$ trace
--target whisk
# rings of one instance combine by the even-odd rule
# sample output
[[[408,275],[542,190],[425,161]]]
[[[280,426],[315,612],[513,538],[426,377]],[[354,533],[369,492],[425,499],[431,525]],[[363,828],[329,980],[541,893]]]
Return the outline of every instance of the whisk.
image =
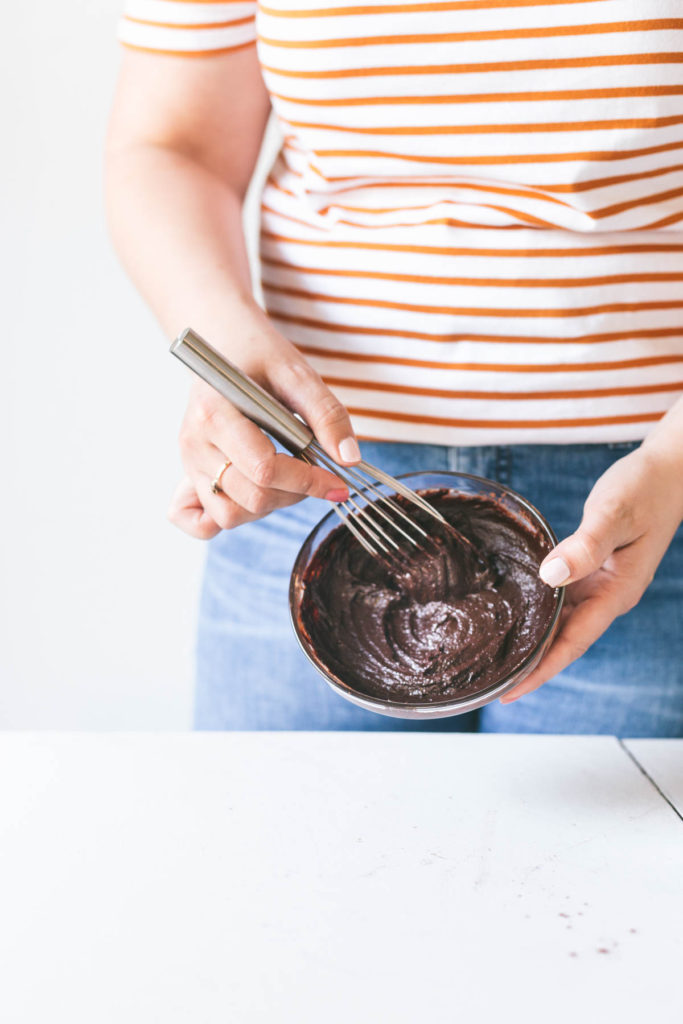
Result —
[[[333,505],[335,512],[363,547],[372,555],[400,553],[402,541],[418,548],[429,539],[428,533],[390,496],[381,491],[376,484],[383,484],[443,524],[448,525],[442,515],[423,498],[401,482],[364,460],[351,467],[341,467],[325,453],[306,424],[264,389],[221,355],[192,329],[187,327],[172,344],[170,351],[253,422],[275,438],[291,453],[312,465],[322,466],[341,478],[349,489],[349,499]]]

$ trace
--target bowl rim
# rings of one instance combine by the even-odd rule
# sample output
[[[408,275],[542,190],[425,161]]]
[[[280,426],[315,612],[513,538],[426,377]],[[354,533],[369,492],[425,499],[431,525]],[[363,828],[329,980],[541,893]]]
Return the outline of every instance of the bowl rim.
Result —
[[[297,640],[304,654],[326,683],[341,695],[370,710],[381,712],[410,712],[420,717],[436,716],[448,710],[464,712],[475,709],[491,702],[516,685],[519,678],[536,658],[543,653],[550,638],[555,631],[564,604],[565,588],[555,588],[555,608],[551,619],[541,639],[520,664],[503,679],[482,690],[461,698],[452,697],[430,703],[403,701],[375,697],[351,686],[343,681],[314,657],[305,636],[301,632],[297,620],[296,592],[299,581],[303,582],[303,572],[299,564],[304,550],[317,532],[336,514],[333,507],[320,518],[301,543],[292,567],[288,591],[289,616]],[[400,480],[417,476],[438,476],[471,480],[479,484],[492,485],[518,502],[542,527],[555,547],[558,541],[555,531],[540,511],[526,498],[505,484],[478,475],[450,470],[417,470],[399,474],[395,478]]]

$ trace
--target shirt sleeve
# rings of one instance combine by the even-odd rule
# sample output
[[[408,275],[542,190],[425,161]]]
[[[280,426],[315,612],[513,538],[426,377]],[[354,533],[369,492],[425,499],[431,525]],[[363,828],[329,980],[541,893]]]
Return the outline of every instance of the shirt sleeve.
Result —
[[[255,19],[257,0],[228,0],[224,2],[203,2],[175,0],[127,0],[118,24],[117,39],[125,46],[135,49],[182,56],[225,53],[249,45],[256,39]]]

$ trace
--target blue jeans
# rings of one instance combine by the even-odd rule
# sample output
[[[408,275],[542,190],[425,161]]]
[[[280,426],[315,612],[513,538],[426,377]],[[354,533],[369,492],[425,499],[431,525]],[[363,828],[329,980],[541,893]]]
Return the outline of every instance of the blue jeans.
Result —
[[[201,600],[198,632],[195,727],[202,730],[306,730],[461,731],[596,734],[614,734],[624,737],[683,737],[683,529],[679,529],[649,589],[635,609],[618,619],[584,656],[538,690],[507,707],[497,701],[469,714],[428,722],[392,719],[361,709],[335,694],[299,650],[288,615],[288,580],[295,556],[306,535],[328,508],[324,502],[310,499],[235,530],[222,533],[210,542]],[[494,479],[525,495],[548,519],[560,539],[574,531],[580,521],[583,504],[593,483],[612,463],[635,447],[636,443],[470,447],[459,448],[370,441],[361,445],[364,457],[393,475],[418,470],[455,470]]]

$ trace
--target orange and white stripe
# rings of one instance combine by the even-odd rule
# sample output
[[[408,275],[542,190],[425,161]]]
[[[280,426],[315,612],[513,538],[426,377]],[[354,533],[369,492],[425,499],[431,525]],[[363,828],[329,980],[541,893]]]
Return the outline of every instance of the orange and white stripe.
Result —
[[[190,56],[194,54],[223,53],[252,44],[256,37],[254,20],[257,4],[252,0],[161,0],[128,0],[118,26],[118,39],[125,45],[136,49],[160,52],[172,55]]]
[[[257,40],[257,53],[285,139],[263,193],[261,233],[262,283],[267,308],[278,328],[298,345],[349,408],[360,436],[448,444],[592,442],[641,438],[683,391],[683,4],[678,0],[458,0],[446,2],[267,0],[260,4],[130,0],[118,32],[123,43],[171,53],[217,53]]]

